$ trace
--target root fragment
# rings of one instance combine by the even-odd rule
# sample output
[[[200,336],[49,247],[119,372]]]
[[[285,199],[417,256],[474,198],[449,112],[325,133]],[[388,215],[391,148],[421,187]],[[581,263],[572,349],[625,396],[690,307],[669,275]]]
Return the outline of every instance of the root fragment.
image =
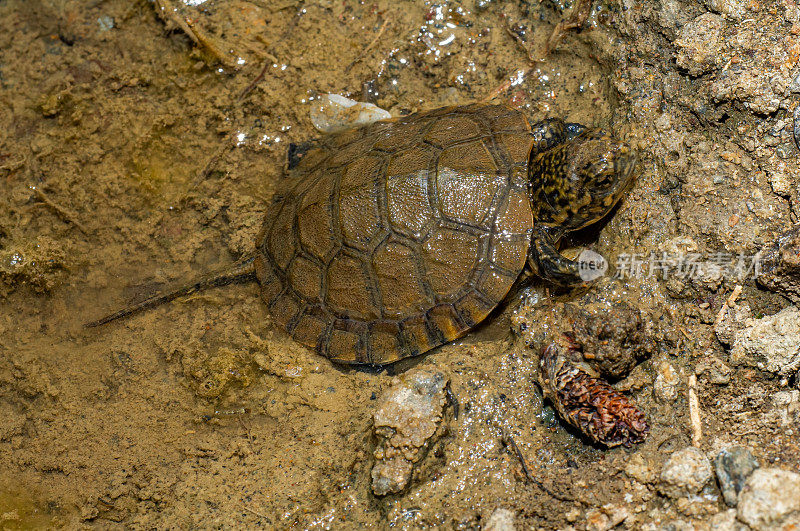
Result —
[[[379,29],[376,35],[366,48],[362,51],[356,59],[352,61],[349,65],[345,67],[344,71],[349,72],[357,63],[361,61],[378,42],[390,23],[390,20],[387,18],[383,23]]]
[[[700,407],[697,392],[697,378],[695,374],[693,374],[689,377],[688,384],[688,395],[689,413],[692,430],[692,443],[694,447],[699,447],[702,436],[702,428],[700,414]]]

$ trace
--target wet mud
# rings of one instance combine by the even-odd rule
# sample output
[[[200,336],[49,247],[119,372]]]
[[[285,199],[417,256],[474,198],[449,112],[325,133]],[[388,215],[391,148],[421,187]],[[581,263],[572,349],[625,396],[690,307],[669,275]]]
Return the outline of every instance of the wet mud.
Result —
[[[800,95],[800,19],[795,1],[595,1],[579,25],[563,25],[584,2],[471,0],[456,1],[208,0],[0,0],[0,267],[0,528],[127,527],[423,528],[708,529],[722,522],[792,522],[798,514],[755,514],[744,501],[773,477],[764,469],[739,495],[711,475],[683,481],[682,469],[708,471],[721,450],[747,446],[762,468],[800,473],[798,358],[788,346],[800,329],[791,299],[797,278],[757,283],[751,257],[774,244],[799,221],[800,171],[793,119]],[[83,324],[165,287],[234,261],[249,253],[276,184],[285,177],[288,147],[316,137],[310,109],[327,92],[373,103],[395,115],[488,99],[521,109],[533,120],[553,116],[610,131],[640,152],[639,179],[610,217],[565,239],[565,247],[588,247],[606,257],[612,270],[586,290],[568,292],[537,282],[516,291],[490,321],[460,340],[389,368],[364,370],[338,366],[299,345],[273,324],[254,283],[211,289],[102,327],[87,329]],[[559,334],[570,328],[584,334],[584,343],[625,369],[609,375],[613,389],[642,410],[650,429],[644,443],[610,448],[592,443],[558,417],[539,390],[539,350],[530,347],[525,330]],[[448,381],[446,406],[437,386],[435,437],[415,447],[413,474],[384,496],[372,491],[377,446],[390,447],[375,431],[375,413],[400,379],[429,373]],[[628,356],[620,362],[589,324],[608,314],[608,336]],[[630,324],[617,309],[641,316],[633,344],[624,342]]]

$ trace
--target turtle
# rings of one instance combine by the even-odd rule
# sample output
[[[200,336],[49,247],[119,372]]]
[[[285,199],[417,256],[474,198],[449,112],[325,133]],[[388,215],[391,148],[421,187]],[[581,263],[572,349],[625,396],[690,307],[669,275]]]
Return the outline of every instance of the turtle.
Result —
[[[484,320],[506,297],[515,285],[534,275],[564,287],[584,284],[578,262],[559,253],[558,242],[566,234],[598,221],[609,213],[634,181],[635,151],[601,131],[552,117],[532,124],[522,111],[502,105],[470,104],[420,112],[333,134],[292,150],[287,176],[281,181],[258,234],[253,252],[227,268],[211,273],[177,289],[160,293],[86,325],[97,326],[205,288],[255,279],[274,322],[297,341],[336,363],[381,366],[419,355],[462,336]]]

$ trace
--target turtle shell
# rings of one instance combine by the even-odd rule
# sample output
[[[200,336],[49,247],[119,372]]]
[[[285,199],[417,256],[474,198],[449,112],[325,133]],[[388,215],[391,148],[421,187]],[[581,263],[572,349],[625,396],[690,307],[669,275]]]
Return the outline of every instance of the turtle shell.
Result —
[[[548,128],[533,131],[523,113],[503,106],[474,105],[436,109],[331,135],[316,142],[281,185],[257,239],[256,274],[273,319],[297,340],[336,362],[381,365],[423,353],[458,337],[484,319],[504,298],[525,266],[534,221],[527,188],[527,165],[532,150],[542,150],[554,143]]]

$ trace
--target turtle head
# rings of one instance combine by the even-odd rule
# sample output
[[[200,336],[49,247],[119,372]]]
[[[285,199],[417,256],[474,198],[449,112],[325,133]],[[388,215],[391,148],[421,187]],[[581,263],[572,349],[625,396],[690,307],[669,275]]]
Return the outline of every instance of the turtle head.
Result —
[[[576,230],[599,220],[611,210],[634,181],[635,153],[626,145],[599,131],[588,130],[546,151],[532,155],[529,164],[530,193],[535,222],[565,231]]]

